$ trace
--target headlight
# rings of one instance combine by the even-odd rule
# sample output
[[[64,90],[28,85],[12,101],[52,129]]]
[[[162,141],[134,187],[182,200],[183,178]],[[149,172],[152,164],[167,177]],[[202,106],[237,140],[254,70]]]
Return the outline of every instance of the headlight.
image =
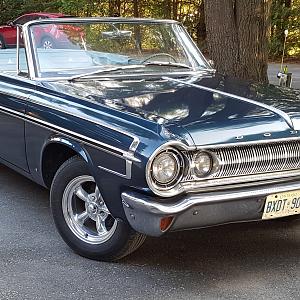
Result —
[[[152,177],[155,182],[159,185],[171,185],[177,180],[179,175],[180,175],[181,167],[179,158],[177,154],[173,152],[169,151],[166,151],[161,153],[156,156],[152,163]]]
[[[213,164],[214,162],[212,157],[209,153],[205,152],[198,152],[193,158],[193,163],[194,167],[193,168],[195,175],[199,177],[203,177],[209,175],[211,172],[213,168]]]

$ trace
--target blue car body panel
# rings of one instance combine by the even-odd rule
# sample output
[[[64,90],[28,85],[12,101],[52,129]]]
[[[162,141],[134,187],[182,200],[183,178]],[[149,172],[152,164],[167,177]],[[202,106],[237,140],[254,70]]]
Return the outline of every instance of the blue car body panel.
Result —
[[[95,178],[111,212],[117,217],[125,219],[121,197],[122,192],[129,189],[135,189],[143,193],[152,194],[146,182],[145,170],[149,157],[158,147],[170,140],[178,140],[190,146],[200,147],[206,145],[213,145],[295,137],[299,136],[298,131],[293,131],[282,117],[264,108],[228,97],[224,97],[214,93],[155,77],[151,80],[139,81],[114,80],[78,82],[72,83],[66,81],[54,82],[36,82],[13,76],[0,76],[0,130],[1,140],[0,159],[40,184],[45,185],[42,170],[43,153],[49,145],[55,143],[65,145],[80,155],[88,164],[91,173]],[[232,80],[219,75],[203,74],[194,83],[200,86],[204,86],[251,98],[262,103],[269,104],[284,110],[296,121],[299,117],[300,99],[299,92],[272,86],[257,86]]]

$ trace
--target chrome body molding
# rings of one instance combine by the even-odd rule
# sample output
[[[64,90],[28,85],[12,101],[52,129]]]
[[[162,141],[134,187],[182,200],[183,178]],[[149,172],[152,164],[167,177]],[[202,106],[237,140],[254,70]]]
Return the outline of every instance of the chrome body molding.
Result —
[[[33,123],[50,129],[56,132],[57,133],[61,133],[67,136],[90,146],[97,146],[99,150],[100,149],[104,151],[118,156],[127,160],[135,161],[136,162],[140,162],[140,160],[128,154],[128,152],[121,149],[110,146],[99,141],[88,137],[67,129],[57,126],[39,119],[31,116],[30,115],[26,115],[25,120]],[[103,146],[109,148],[118,152],[122,154],[123,155],[117,155],[117,154],[106,149],[103,149]]]
[[[99,125],[112,130],[120,133],[133,139],[133,141],[128,150],[134,153],[137,148],[139,144],[139,138],[136,136],[121,129],[114,126],[112,126],[106,123],[99,120],[98,118],[88,117],[84,114],[74,113],[74,112],[67,109],[62,109],[64,108],[60,107],[59,108],[54,105],[47,105],[44,103],[39,102],[41,101],[36,101],[31,97],[28,101],[37,105],[40,106],[49,108],[59,112],[63,112],[65,114],[72,116],[74,116],[80,119],[90,122],[94,124]],[[116,148],[110,145],[102,143],[99,141],[97,142],[112,149],[119,151],[122,151],[118,148]],[[135,161],[135,157],[127,153],[128,151],[123,151],[121,152],[125,153]],[[97,113],[97,110],[90,108],[88,109],[94,112]],[[37,92],[35,95],[38,95],[42,96],[42,94]],[[57,98],[57,100],[62,100],[59,98]]]
[[[132,166],[132,161],[126,160],[126,173],[124,174],[120,173],[110,169],[103,167],[99,165],[98,168],[105,171],[118,176],[129,180],[130,178],[131,180],[132,174],[132,170],[131,172]]]
[[[131,174],[132,162],[140,162],[140,160],[135,157],[132,152],[136,152],[135,151],[140,141],[137,138],[133,140],[128,152],[122,150],[117,148],[112,147],[99,141],[66,129],[49,123],[42,120],[8,108],[0,106],[0,111],[9,115],[23,120],[44,128],[50,129],[56,133],[59,133],[76,141],[84,143],[86,145],[93,147],[117,157],[124,159],[126,164],[126,174],[122,174],[106,168],[99,166],[101,169],[116,175],[127,179],[131,179]],[[55,142],[61,142],[61,138],[55,138],[50,141]],[[102,146],[104,146],[117,151],[114,152],[110,151]],[[119,152],[120,154],[115,153]]]
[[[294,130],[299,130],[300,128],[296,128],[288,114],[276,108],[256,101],[251,99],[239,96],[229,93],[218,90],[203,86],[195,84],[181,80],[168,77],[164,76],[163,79],[190,86],[196,88],[214,93],[242,101],[259,106],[273,112],[283,118],[290,128]]]
[[[116,131],[133,139],[133,140],[127,152],[119,148],[114,147],[108,144],[103,143],[94,139],[91,139],[85,136],[80,135],[72,131],[54,125],[37,118],[32,117],[28,114],[24,114],[17,111],[6,108],[7,107],[0,106],[0,110],[10,113],[13,115],[17,115],[26,119],[34,120],[42,123],[51,127],[55,127],[61,131],[68,133],[72,132],[73,135],[77,135],[84,139],[87,139],[93,143],[109,148],[116,151],[121,152],[124,157],[131,161],[140,162],[140,160],[135,157],[134,154],[140,142],[139,138],[136,136],[114,126],[112,126],[104,122],[102,122],[98,119],[92,117],[88,117],[85,115],[71,112],[66,109],[58,108],[54,105],[47,105],[43,103],[33,100],[31,96],[25,97],[20,95],[16,96],[15,94],[5,91],[4,94],[9,96],[14,97],[27,102],[35,104],[39,106],[46,107],[54,110],[58,112],[62,112],[68,115],[77,117],[83,120],[88,121],[94,124],[99,125],[112,130]],[[97,111],[90,108],[93,112],[97,112]],[[57,100],[61,100],[59,97]]]
[[[237,222],[241,222],[261,219],[265,200],[268,195],[289,191],[300,190],[300,181],[295,182],[289,182],[272,184],[256,187],[258,186],[229,190],[225,190],[186,195],[168,202],[161,202],[158,198],[144,195],[140,193],[127,191],[122,193],[123,206],[128,220],[133,228],[138,231],[153,236],[160,236],[166,232],[160,229],[160,222],[163,217],[173,217],[173,221],[167,231],[172,231],[198,228]]]

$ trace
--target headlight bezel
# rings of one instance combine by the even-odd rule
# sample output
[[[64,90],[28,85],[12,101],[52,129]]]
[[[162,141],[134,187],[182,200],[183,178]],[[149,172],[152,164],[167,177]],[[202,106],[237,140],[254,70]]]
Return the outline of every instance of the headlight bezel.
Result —
[[[181,142],[177,141],[171,141],[162,145],[155,150],[150,157],[146,165],[146,180],[148,185],[152,192],[159,196],[164,197],[172,197],[180,194],[186,191],[186,187],[190,185],[190,180],[197,182],[213,178],[213,174],[218,171],[220,167],[220,163],[218,158],[215,153],[206,149],[202,149],[195,146],[190,146],[186,145]],[[151,175],[152,165],[153,160],[159,155],[166,151],[171,151],[176,154],[178,158],[181,165],[180,168],[180,173],[176,179],[177,180],[172,181],[172,184],[164,185],[157,184],[153,179]],[[196,175],[193,171],[193,156],[201,152],[205,152],[210,155],[213,161],[211,170],[207,175],[201,177]],[[187,177],[191,179],[187,181],[183,179]]]
[[[180,182],[183,176],[184,172],[183,173],[184,165],[184,160],[183,155],[175,148],[171,147],[167,147],[156,153],[156,154],[151,161],[149,170],[151,182],[155,189],[162,190],[170,190]],[[154,172],[153,167],[154,164],[156,159],[159,159],[160,156],[165,154],[170,155],[177,165],[177,169],[176,172],[173,177],[170,181],[166,183],[162,183],[155,179],[153,173]]]

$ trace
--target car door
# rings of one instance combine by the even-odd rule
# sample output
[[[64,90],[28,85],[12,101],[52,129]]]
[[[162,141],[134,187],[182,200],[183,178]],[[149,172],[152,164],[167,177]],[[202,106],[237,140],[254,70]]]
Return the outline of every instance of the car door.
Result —
[[[26,156],[25,140],[24,136],[25,124],[24,117],[27,103],[27,99],[31,93],[31,87],[21,80],[16,79],[6,78],[4,76],[0,76],[0,158],[5,161],[25,171],[28,171]]]
[[[16,56],[16,49],[8,49],[5,51],[0,51],[0,160],[8,163],[28,172],[28,168],[26,158],[26,153],[24,133],[25,129],[25,113],[27,105],[27,100],[34,90],[35,86],[31,81],[21,76],[16,76],[16,67],[17,61]],[[20,49],[19,55],[20,69],[25,75],[28,71],[27,63],[25,53],[25,49]]]

